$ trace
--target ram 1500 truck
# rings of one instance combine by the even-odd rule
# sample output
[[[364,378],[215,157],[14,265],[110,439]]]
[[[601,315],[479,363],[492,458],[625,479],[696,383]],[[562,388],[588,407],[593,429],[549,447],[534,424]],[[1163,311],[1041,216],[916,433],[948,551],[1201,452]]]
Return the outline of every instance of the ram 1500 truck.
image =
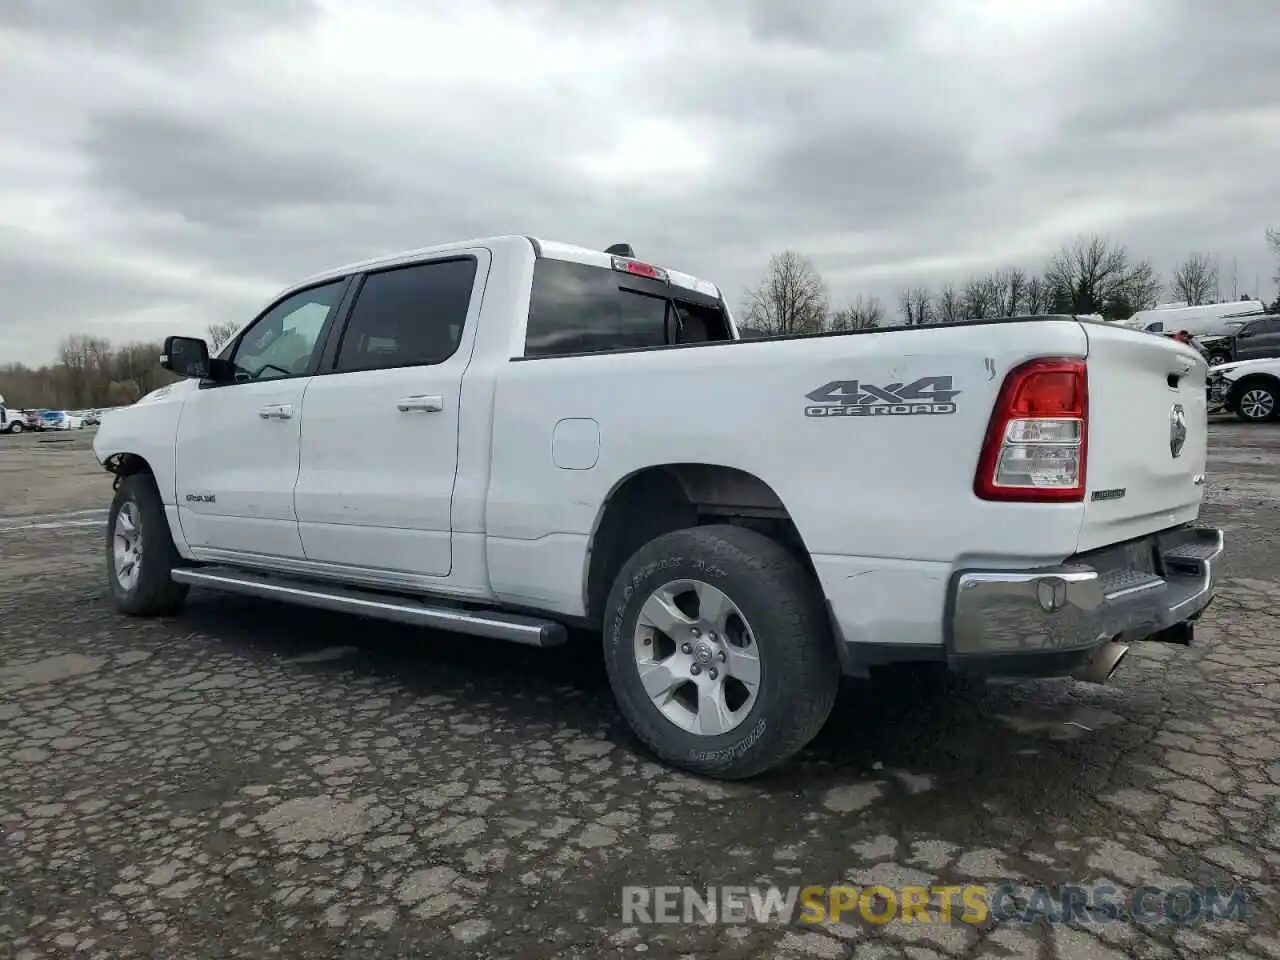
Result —
[[[672,765],[721,778],[748,777],[780,764],[815,736],[831,711],[841,675],[866,676],[874,665],[925,661],[986,675],[1063,676],[1104,681],[1134,640],[1185,641],[1214,594],[1222,532],[1197,525],[1206,465],[1206,365],[1194,349],[1140,332],[1066,315],[744,340],[716,285],[639,260],[625,243],[603,252],[520,236],[438,246],[329,271],[286,290],[213,357],[201,339],[169,337],[162,363],[184,378],[105,418],[93,448],[116,479],[106,542],[106,570],[118,610],[140,616],[176,613],[191,584],[543,647],[563,643],[572,627],[600,631],[607,672],[621,712],[644,745]]]

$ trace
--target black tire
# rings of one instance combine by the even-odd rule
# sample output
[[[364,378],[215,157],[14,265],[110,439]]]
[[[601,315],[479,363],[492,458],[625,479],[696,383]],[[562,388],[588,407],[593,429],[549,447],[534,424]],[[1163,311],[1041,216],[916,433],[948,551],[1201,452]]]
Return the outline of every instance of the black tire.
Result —
[[[1207,361],[1210,366],[1217,366],[1231,362],[1231,353],[1223,351],[1212,351],[1208,352]]]
[[[1256,423],[1273,420],[1280,416],[1280,389],[1274,380],[1257,378],[1243,381],[1234,388],[1231,406],[1239,419],[1245,422]],[[1255,412],[1257,405],[1250,403],[1246,411],[1245,397],[1259,393],[1263,394],[1270,399],[1268,412],[1259,415]]]
[[[8,428],[8,432],[15,435],[23,433],[24,428],[23,424],[19,422],[13,422]]]
[[[188,585],[174,582],[171,577],[172,570],[183,563],[173,543],[161,498],[153,477],[148,473],[136,473],[121,479],[108,515],[105,556],[108,580],[117,609],[126,615],[146,617],[170,615],[180,611],[188,593]],[[129,516],[133,518],[141,548],[136,577],[131,583],[123,585],[117,572],[115,542],[121,511],[130,506]]]
[[[792,553],[764,534],[735,526],[722,525],[682,529],[656,538],[638,550],[624,565],[611,590],[604,616],[604,653],[609,679],[621,712],[643,744],[666,763],[691,772],[729,780],[755,776],[777,766],[801,750],[818,734],[834,707],[841,675],[825,603],[818,584]],[[657,588],[681,579],[708,582],[728,597],[749,623],[760,661],[760,680],[756,698],[744,719],[725,733],[713,736],[690,733],[661,713],[642,686],[634,643],[641,608]]]

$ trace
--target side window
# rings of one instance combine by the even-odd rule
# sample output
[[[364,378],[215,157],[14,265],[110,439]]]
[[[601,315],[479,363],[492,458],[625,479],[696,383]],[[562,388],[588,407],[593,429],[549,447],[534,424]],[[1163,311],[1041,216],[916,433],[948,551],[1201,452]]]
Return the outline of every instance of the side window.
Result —
[[[458,349],[469,306],[478,265],[473,257],[417,264],[371,274],[363,281],[339,348],[336,371],[355,371],[394,367],[439,364],[453,355]]]
[[[675,321],[669,314],[669,301],[657,293],[640,290],[645,281],[606,268],[552,259],[539,259],[535,268],[526,335],[525,357],[603,352],[663,345],[672,342],[671,331]]]
[[[325,323],[341,296],[346,279],[296,293],[277,304],[252,324],[236,342],[229,358],[235,367],[235,376],[238,381],[266,380],[299,375],[307,372],[318,349],[319,337]]]

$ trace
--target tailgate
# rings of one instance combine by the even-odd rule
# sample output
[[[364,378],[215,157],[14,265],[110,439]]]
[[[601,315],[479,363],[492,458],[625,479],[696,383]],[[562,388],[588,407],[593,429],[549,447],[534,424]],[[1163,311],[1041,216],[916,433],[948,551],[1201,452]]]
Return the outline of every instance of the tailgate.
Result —
[[[1082,322],[1088,341],[1089,413],[1085,509],[1077,549],[1083,551],[1138,537],[1197,519],[1204,490],[1207,424],[1205,385],[1207,366],[1196,350],[1164,337],[1105,324]]]

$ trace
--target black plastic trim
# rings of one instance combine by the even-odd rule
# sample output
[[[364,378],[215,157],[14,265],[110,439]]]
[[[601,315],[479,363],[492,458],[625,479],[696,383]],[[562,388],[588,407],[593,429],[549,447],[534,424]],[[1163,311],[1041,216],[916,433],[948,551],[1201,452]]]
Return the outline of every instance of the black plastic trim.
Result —
[[[367,274],[362,272],[353,275],[333,317],[333,322],[324,332],[324,343],[316,366],[315,375],[319,375],[331,370],[335,362],[341,339],[341,334],[345,327]]]
[[[959,655],[946,657],[949,670],[955,673],[977,675],[986,677],[1029,678],[1068,676],[1077,669],[1088,663],[1102,644],[1064,651],[1027,651],[1014,653]]]
[[[848,642],[837,633],[837,650],[843,675],[853,677],[865,676],[870,669],[906,663],[945,663],[947,659],[942,646],[918,644]]]

